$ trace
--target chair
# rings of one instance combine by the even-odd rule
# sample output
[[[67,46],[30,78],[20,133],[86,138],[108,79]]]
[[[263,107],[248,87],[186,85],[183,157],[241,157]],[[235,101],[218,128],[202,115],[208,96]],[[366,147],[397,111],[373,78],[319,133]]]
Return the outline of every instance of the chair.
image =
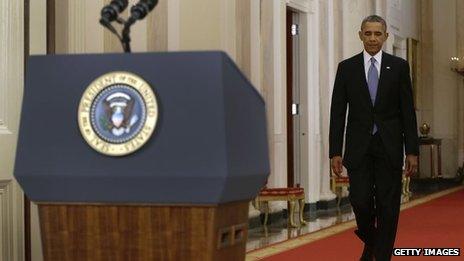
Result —
[[[405,197],[409,197],[411,195],[410,186],[410,177],[407,177],[403,170],[402,179],[402,193]]]
[[[263,225],[266,226],[267,225],[269,210],[269,201],[287,201],[289,204],[289,221],[291,227],[298,227],[294,221],[294,217],[295,205],[298,200],[299,204],[299,215],[300,225],[304,226],[308,223],[303,219],[303,212],[305,204],[305,199],[304,188],[300,188],[298,184],[297,187],[285,188],[269,188],[265,187],[260,191],[258,195],[252,203],[257,210],[261,211],[261,205],[264,209],[265,216]]]
[[[342,176],[338,177],[338,176],[332,174],[332,171],[331,174],[331,184],[332,190],[337,196],[337,206],[340,207],[340,205],[342,197],[343,188],[346,187],[348,188],[349,186],[349,180],[348,176]]]
[[[332,190],[337,196],[337,205],[339,208],[341,200],[343,188],[345,187],[349,188],[349,177],[347,176],[342,176],[338,177],[338,176],[332,174],[332,171],[331,174],[331,186]],[[411,195],[410,186],[410,177],[406,177],[403,171],[402,180],[402,195],[407,198]]]

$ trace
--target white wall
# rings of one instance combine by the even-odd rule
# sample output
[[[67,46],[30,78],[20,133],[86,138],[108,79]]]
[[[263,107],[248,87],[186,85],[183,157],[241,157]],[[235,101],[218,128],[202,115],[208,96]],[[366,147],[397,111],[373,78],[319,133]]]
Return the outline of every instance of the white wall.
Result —
[[[418,40],[420,35],[420,25],[419,21],[420,17],[420,12],[418,0],[403,0],[401,3],[401,11],[402,23],[400,29],[400,36],[405,38],[409,37]]]
[[[456,173],[458,162],[458,149],[457,138],[458,120],[462,121],[462,119],[458,119],[458,75],[450,70],[450,57],[455,56],[457,52],[456,41],[456,0],[443,0],[439,1],[433,1],[433,77],[434,75],[433,88],[433,124],[431,127],[431,132],[435,138],[443,138],[442,145],[442,171],[445,176],[449,177],[453,177]]]
[[[363,19],[369,15],[374,14],[375,10],[375,6],[374,1],[368,0],[352,0],[348,1],[343,1],[342,10],[342,17],[343,21],[342,25],[343,31],[342,30],[343,38],[342,42],[343,50],[343,58],[345,59],[350,57],[361,52],[363,49],[362,43],[359,38],[358,33],[360,30],[361,23]]]

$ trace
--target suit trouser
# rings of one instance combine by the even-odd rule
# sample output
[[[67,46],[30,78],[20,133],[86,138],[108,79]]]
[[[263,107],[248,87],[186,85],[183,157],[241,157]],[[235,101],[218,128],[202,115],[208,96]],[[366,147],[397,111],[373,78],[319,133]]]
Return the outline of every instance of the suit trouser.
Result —
[[[392,168],[385,150],[385,148],[378,131],[371,139],[368,151],[359,167],[355,169],[348,169],[348,174],[350,183],[349,198],[355,215],[358,228],[355,232],[358,237],[367,245],[373,248],[376,260],[390,260],[395,240],[400,208],[401,194],[402,170]]]

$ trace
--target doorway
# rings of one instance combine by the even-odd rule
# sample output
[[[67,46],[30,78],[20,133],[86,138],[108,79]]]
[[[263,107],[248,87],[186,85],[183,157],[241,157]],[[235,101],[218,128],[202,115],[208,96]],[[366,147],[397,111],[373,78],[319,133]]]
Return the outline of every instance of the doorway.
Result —
[[[301,124],[300,79],[300,47],[300,38],[299,31],[300,27],[299,22],[299,13],[290,7],[287,7],[286,14],[286,64],[287,68],[286,83],[286,100],[287,108],[286,112],[287,130],[287,187],[294,187],[301,184]]]

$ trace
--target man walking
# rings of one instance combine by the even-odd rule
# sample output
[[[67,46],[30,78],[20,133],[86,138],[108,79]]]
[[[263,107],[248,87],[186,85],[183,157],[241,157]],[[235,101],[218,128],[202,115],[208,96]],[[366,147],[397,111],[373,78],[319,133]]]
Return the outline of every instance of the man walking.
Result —
[[[388,36],[385,20],[378,16],[374,15],[365,18],[362,22],[359,36],[364,46],[363,52],[339,63],[333,91],[330,120],[330,155],[332,172],[339,176],[342,172],[342,165],[347,168],[350,183],[349,198],[355,214],[358,228],[355,233],[364,243],[364,250],[360,260],[390,260],[395,240],[400,207],[403,159],[406,152],[405,169],[408,176],[417,171],[417,158],[419,151],[417,128],[408,63],[404,60],[381,51],[382,47]],[[345,139],[345,149],[342,157],[346,112],[349,107]]]

